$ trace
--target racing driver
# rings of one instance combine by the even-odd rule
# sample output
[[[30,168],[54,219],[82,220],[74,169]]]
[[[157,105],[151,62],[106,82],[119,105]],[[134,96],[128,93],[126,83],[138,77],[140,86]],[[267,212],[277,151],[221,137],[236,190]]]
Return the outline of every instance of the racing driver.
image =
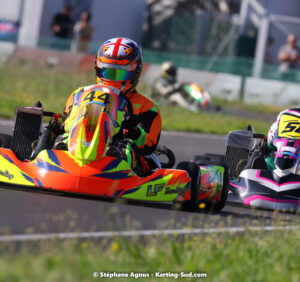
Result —
[[[134,41],[127,38],[119,37],[106,40],[100,47],[97,53],[95,65],[97,84],[86,87],[80,87],[72,93],[67,101],[64,111],[65,119],[65,132],[68,133],[68,118],[73,109],[77,106],[75,101],[77,96],[88,89],[102,85],[119,90],[119,95],[123,95],[127,101],[127,118],[122,123],[121,129],[113,139],[110,147],[116,150],[108,150],[108,152],[118,152],[121,157],[127,161],[133,169],[136,164],[136,158],[139,157],[149,155],[156,149],[159,139],[161,131],[161,116],[157,105],[146,97],[137,92],[136,87],[138,83],[142,68],[143,61],[141,47]],[[59,141],[54,147],[59,147]],[[66,133],[63,138],[65,141]]]

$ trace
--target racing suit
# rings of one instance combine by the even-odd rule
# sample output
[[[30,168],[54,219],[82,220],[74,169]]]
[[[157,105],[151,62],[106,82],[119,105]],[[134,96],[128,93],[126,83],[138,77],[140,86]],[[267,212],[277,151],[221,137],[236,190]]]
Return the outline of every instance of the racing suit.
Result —
[[[136,165],[136,157],[149,155],[149,154],[153,153],[157,146],[160,137],[161,129],[161,115],[157,105],[149,99],[139,93],[135,89],[125,96],[127,102],[127,119],[123,122],[120,130],[112,139],[110,146],[116,148],[120,153],[122,158],[126,160],[133,169]],[[77,89],[72,93],[67,101],[64,111],[65,123],[67,125],[70,114],[71,113],[76,95],[79,95],[88,88],[88,89],[92,89],[100,85],[93,85],[86,87],[81,87]],[[66,133],[68,131],[68,126],[65,126]]]

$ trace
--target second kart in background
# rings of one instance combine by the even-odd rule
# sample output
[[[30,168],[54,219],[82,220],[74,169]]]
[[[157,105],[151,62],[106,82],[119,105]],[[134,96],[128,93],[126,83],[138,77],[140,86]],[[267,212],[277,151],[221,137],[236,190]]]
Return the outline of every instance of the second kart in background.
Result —
[[[182,107],[194,112],[203,111],[219,111],[220,107],[213,106],[211,98],[208,92],[196,83],[192,82],[185,82],[179,83],[177,80],[177,67],[173,62],[169,61],[163,63],[161,67],[161,71],[160,76],[155,82],[153,86],[152,93],[152,97],[158,102],[163,105],[169,105],[167,104],[176,105]]]

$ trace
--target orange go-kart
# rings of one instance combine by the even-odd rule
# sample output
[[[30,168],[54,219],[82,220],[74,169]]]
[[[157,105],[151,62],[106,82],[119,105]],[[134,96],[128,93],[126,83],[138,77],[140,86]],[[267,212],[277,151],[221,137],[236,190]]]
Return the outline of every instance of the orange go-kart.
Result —
[[[34,141],[39,138],[43,116],[52,115],[49,124],[57,122],[58,115],[43,111],[42,107],[16,108],[15,122],[13,135],[0,134],[0,182],[2,186],[27,188],[83,195],[130,199],[151,202],[161,202],[180,203],[183,208],[193,210],[200,207],[212,210],[220,210],[225,206],[228,190],[228,172],[225,164],[207,163],[198,164],[191,162],[182,162],[177,165],[177,169],[162,168],[157,160],[153,164],[148,166],[148,173],[141,175],[132,170],[128,163],[120,157],[107,156],[107,150],[113,137],[120,129],[127,108],[125,99],[107,87],[96,85],[86,89],[76,97],[79,106],[69,118],[69,131],[67,137],[67,149],[59,150],[50,148],[40,151],[34,159],[30,159],[32,153]]]

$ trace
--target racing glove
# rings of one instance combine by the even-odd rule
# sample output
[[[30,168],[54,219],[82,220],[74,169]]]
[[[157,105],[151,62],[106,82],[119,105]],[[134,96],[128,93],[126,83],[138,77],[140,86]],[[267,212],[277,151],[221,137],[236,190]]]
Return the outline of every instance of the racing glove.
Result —
[[[138,150],[135,144],[131,139],[125,138],[125,139],[115,142],[111,144],[110,145],[107,151],[107,155],[112,157],[121,158],[126,161],[132,169],[135,167],[136,159],[136,155],[138,154]]]
[[[127,131],[126,136],[130,139],[135,140],[139,138],[141,134],[141,130],[139,126],[137,126]]]
[[[138,121],[135,115],[134,115],[124,118],[126,119],[122,122],[123,132],[124,136],[130,139],[135,140],[139,138],[141,134],[141,129],[138,125]]]

